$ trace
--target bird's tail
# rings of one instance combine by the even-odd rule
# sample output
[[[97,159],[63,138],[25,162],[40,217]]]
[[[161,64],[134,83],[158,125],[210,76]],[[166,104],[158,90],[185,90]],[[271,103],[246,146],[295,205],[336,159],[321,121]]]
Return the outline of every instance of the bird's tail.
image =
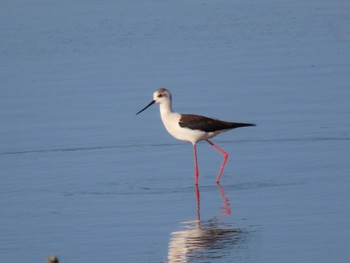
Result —
[[[231,125],[230,125],[232,129],[236,128],[245,127],[252,126],[256,126],[256,124],[248,123],[243,123],[231,122]]]

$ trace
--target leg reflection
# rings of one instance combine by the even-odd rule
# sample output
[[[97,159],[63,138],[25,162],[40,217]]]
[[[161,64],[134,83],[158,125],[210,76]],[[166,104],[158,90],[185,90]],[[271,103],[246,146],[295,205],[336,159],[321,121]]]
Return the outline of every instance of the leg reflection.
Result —
[[[198,185],[195,185],[196,196],[197,212],[197,219],[199,225],[200,223],[200,191]]]
[[[223,199],[224,203],[222,207],[221,207],[223,212],[225,213],[223,214],[229,215],[231,214],[231,210],[230,203],[229,199],[228,199],[224,190],[223,186],[221,186],[218,182],[217,185],[220,191],[221,198]]]
[[[223,187],[223,186],[218,183],[217,184],[218,188],[220,192],[220,195],[223,201],[224,202],[222,207],[221,208],[222,212],[226,215],[230,215],[232,212],[231,210],[230,201],[227,196]],[[195,185],[196,198],[197,210],[197,219],[200,224],[201,217],[200,214],[200,190],[198,185]]]
[[[242,242],[244,234],[242,230],[235,228],[228,224],[217,219],[218,215],[208,220],[201,219],[200,192],[198,185],[195,185],[195,192],[197,208],[197,220],[192,220],[181,222],[181,230],[172,232],[169,244],[168,253],[168,262],[176,263],[193,262],[191,261],[201,260],[201,262],[209,262],[212,260],[228,256],[238,244]],[[222,212],[226,215],[231,214],[230,202],[222,186],[218,184],[219,191],[224,203],[222,207]]]

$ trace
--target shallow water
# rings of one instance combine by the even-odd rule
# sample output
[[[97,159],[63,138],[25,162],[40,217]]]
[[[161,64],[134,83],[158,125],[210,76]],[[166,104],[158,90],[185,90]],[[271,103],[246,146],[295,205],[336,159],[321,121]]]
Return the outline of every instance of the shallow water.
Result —
[[[349,258],[349,210],[350,100],[350,28],[348,16],[349,4],[343,1],[218,1],[153,1],[149,2],[109,1],[42,2],[41,1],[4,1],[0,23],[2,35],[0,70],[0,180],[0,262],[44,262],[47,255],[57,254],[61,262],[346,262]],[[153,91],[162,85],[173,92],[174,109],[180,112],[202,114],[227,120],[257,123],[257,127],[247,127],[223,134],[212,140],[231,154],[219,187],[214,182],[223,157],[206,143],[199,143],[198,150],[200,176],[198,189],[194,188],[192,145],[172,139],[163,128],[156,105],[136,117],[136,112],[151,100]]]

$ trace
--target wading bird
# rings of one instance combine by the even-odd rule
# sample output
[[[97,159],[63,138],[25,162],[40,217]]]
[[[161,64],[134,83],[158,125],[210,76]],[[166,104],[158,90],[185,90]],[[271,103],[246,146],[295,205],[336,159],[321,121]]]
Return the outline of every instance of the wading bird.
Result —
[[[200,141],[204,140],[216,149],[223,154],[224,158],[215,183],[219,183],[224,168],[228,158],[228,153],[223,150],[212,142],[209,139],[223,132],[236,128],[250,126],[255,126],[255,124],[247,123],[228,122],[210,118],[203,116],[191,114],[181,114],[172,111],[172,95],[166,88],[161,88],[154,92],[152,101],[145,107],[135,114],[137,115],[155,103],[160,104],[160,112],[161,118],[166,129],[172,136],[179,140],[187,141],[193,144],[195,172],[195,184],[198,185],[199,170],[198,168],[196,144]]]

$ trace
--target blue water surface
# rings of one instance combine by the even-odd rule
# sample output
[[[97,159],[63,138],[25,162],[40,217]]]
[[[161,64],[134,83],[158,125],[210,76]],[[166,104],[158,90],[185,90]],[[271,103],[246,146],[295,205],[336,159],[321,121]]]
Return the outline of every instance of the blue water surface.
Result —
[[[350,36],[349,3],[345,1],[278,1],[274,0],[258,1],[156,1],[12,1],[2,1],[0,20],[1,41],[0,80],[0,262],[44,262],[47,256],[56,254],[61,262],[284,262],[345,262],[349,260],[350,180],[349,172],[350,140]],[[226,120],[257,123],[257,127],[242,128],[218,136],[212,140],[230,154],[220,186],[214,184],[223,156],[205,142],[198,145],[200,177],[198,189],[194,185],[192,145],[172,139],[164,130],[156,105],[136,117],[135,113],[152,100],[152,94],[158,87],[165,87],[173,93],[174,111],[201,114]]]

